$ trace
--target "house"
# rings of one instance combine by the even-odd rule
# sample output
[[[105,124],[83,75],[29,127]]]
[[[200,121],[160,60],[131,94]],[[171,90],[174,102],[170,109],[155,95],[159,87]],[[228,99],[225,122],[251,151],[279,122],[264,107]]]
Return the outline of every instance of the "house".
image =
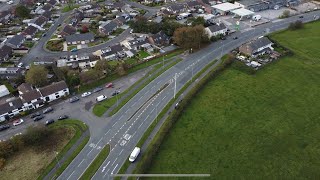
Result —
[[[254,57],[258,56],[267,52],[269,52],[273,50],[272,44],[274,44],[266,37],[263,37],[259,38],[244,44],[239,47],[239,52],[246,55]]]
[[[48,0],[50,1],[46,2],[52,6],[56,5],[57,1],[55,0]]]
[[[84,17],[85,17],[83,12],[78,10],[76,11],[75,11],[72,17],[71,21],[71,25],[75,27],[76,26],[78,26],[76,25],[84,19]]]
[[[187,7],[190,9],[195,9],[202,8],[202,6],[199,2],[194,0],[195,1],[190,1],[186,2]]]
[[[24,42],[25,41],[25,37],[24,36],[20,34],[21,35],[16,35],[12,37],[12,38],[8,40],[7,45],[13,48],[17,48],[21,47],[21,46]]]
[[[17,88],[19,95],[21,95],[33,90],[32,86],[30,84],[26,83],[22,83],[22,84],[17,87]]]
[[[49,11],[45,11],[41,16],[45,18],[47,22],[48,21],[51,19],[52,13]]]
[[[125,53],[123,52],[123,48],[120,44],[116,44],[116,45],[111,46],[105,49],[103,49],[101,50],[101,54],[100,58],[102,59],[109,60],[117,60],[119,58],[123,58],[124,55],[125,57]]]
[[[24,109],[23,104],[21,100],[22,99],[17,98],[17,99],[12,100],[8,102],[6,102],[2,104],[0,104],[0,122],[2,122],[9,119],[10,118],[17,115],[22,112],[25,111],[25,107]]]
[[[38,30],[36,27],[32,26],[28,26],[25,30],[20,33],[26,37],[26,39],[32,39],[34,37]]]
[[[112,22],[101,24],[103,25],[99,26],[99,32],[106,35],[109,35],[113,32],[118,28],[118,24],[114,21],[110,21]]]
[[[117,25],[118,27],[124,25],[124,24],[126,21],[126,19],[122,16],[120,16],[116,18],[113,20],[116,24],[117,22]]]
[[[164,31],[161,31],[149,37],[149,40],[150,44],[155,45],[161,47],[169,44],[170,42],[170,37],[165,34]]]
[[[28,23],[28,26],[32,26],[38,29],[39,30],[44,30],[43,27],[46,23],[47,19],[42,16],[41,16],[37,18],[32,20]]]
[[[65,25],[63,29],[60,33],[60,35],[64,37],[65,36],[71,35],[76,33],[77,29],[76,31],[76,28],[70,25],[66,25],[66,27]]]
[[[41,107],[44,105],[44,101],[41,94],[38,89],[33,89],[33,90],[25,92],[24,93],[19,95],[20,98],[23,103],[23,105],[27,110],[34,109]]]
[[[88,67],[94,67],[97,60],[98,60],[96,57],[87,55],[85,54],[81,54],[83,55],[71,55],[58,60],[57,61],[57,67],[67,67],[78,68],[84,69]]]
[[[216,24],[206,27],[205,30],[207,33],[209,38],[219,35],[226,35],[226,34],[228,30],[226,26],[222,23],[216,23]]]
[[[0,14],[0,26],[2,24],[6,24],[7,23],[11,20],[12,16],[11,12],[8,10],[6,11],[1,11]]]
[[[186,4],[172,4],[174,5],[170,5],[167,9],[169,11],[175,14],[177,14],[185,12],[188,10]]]
[[[0,98],[6,96],[10,94],[9,90],[8,89],[5,85],[0,85]]]
[[[47,3],[48,4],[46,4],[41,8],[45,11],[51,11],[53,7],[53,6]]]
[[[106,7],[108,9],[113,10],[117,10],[121,12],[123,7],[126,5],[125,3],[121,1],[116,1],[118,2],[106,2],[105,8]]]
[[[12,54],[12,48],[10,46],[4,45],[0,48],[0,64],[4,61],[8,61],[9,58]]]
[[[94,33],[93,35],[90,31],[89,33],[81,34],[77,34],[69,35],[65,37],[67,44],[86,44],[90,42],[93,42],[94,40]]]
[[[0,78],[5,79],[15,78],[20,76],[23,75],[24,71],[25,72],[22,68],[14,67],[2,67],[4,68],[0,68]]]
[[[46,102],[50,102],[65,96],[69,95],[69,90],[67,84],[66,85],[65,81],[59,81],[61,82],[56,82],[52,84],[39,89],[40,92],[44,101]]]

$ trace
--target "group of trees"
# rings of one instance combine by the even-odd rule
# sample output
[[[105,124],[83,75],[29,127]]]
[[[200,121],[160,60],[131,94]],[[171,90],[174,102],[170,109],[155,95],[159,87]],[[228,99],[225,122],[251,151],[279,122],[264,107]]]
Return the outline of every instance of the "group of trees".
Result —
[[[32,65],[28,71],[27,72],[25,77],[25,81],[30,84],[31,84],[37,87],[41,87],[47,84],[48,83],[47,79],[48,71],[45,66],[39,65]]]
[[[16,14],[18,17],[23,19],[26,18],[30,18],[30,9],[29,9],[25,6],[20,4],[18,5],[17,5],[15,10]]]
[[[300,29],[304,27],[304,26],[303,22],[298,20],[299,21],[296,21],[292,23],[289,24],[289,29],[294,30]]]
[[[183,27],[176,29],[173,36],[173,40],[176,44],[185,49],[192,49],[190,48],[196,49],[201,48],[201,44],[208,43],[209,41],[208,35],[207,34],[204,29],[204,26],[200,25],[196,25],[196,26],[187,27]]]

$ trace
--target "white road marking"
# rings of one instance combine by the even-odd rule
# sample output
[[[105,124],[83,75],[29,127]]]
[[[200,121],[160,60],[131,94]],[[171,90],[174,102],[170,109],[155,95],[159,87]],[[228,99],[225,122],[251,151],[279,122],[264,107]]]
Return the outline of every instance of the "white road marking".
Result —
[[[67,179],[68,180],[69,180],[71,176],[72,176],[75,171],[73,171]]]
[[[106,135],[111,129],[110,129],[104,134]]]
[[[138,129],[142,126],[144,122],[140,124],[138,128]]]
[[[128,109],[124,112],[126,113],[130,110]]]
[[[117,168],[118,164],[116,164],[116,165],[112,171],[111,174],[113,174],[114,170]]]
[[[111,169],[108,169],[103,177],[105,177],[109,171]]]
[[[119,154],[119,156],[120,156],[124,149],[122,149]]]
[[[92,148],[87,155],[88,157],[89,155],[92,151],[94,148]]]
[[[80,166],[85,159],[84,159],[79,163],[78,167],[80,167]]]
[[[120,119],[124,116],[122,114],[119,119]]]
[[[113,165],[117,160],[117,157],[115,160],[111,165],[112,167]]]
[[[162,102],[166,97],[165,95],[162,99]]]

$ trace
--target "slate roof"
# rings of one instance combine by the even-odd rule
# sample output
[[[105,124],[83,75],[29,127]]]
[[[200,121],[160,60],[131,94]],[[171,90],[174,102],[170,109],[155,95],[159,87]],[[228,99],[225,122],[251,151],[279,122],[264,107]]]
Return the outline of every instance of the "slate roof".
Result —
[[[21,93],[26,93],[33,90],[31,85],[27,83],[23,83],[17,87],[18,91],[23,92]]]
[[[64,33],[70,35],[77,33],[76,32],[76,28],[70,25],[67,25],[63,28],[62,33]]]
[[[52,18],[51,17],[52,13],[50,11],[46,11],[41,15],[44,17],[48,20]]]
[[[107,34],[111,33],[114,29],[118,27],[117,23],[113,21],[109,22],[111,23],[106,24],[103,28],[103,32],[106,34]]]
[[[81,34],[75,34],[67,36],[66,37],[66,41],[69,42],[83,41],[90,40],[94,40],[94,33],[93,35],[90,31],[89,33]]]
[[[23,43],[24,37],[23,35],[16,35],[10,39],[7,43],[14,46],[14,47],[18,47]]]
[[[35,24],[41,27],[46,21],[46,18],[45,18],[41,16],[37,18],[34,22],[34,24]]]
[[[39,89],[39,90],[41,93],[43,97],[53,94],[60,91],[68,88],[67,83],[66,85],[65,81],[60,81],[52,84]]]
[[[173,11],[179,11],[185,8],[185,5],[183,4],[174,4],[168,7]]]
[[[11,101],[12,102],[7,102],[3,104],[0,104],[0,115],[7,113],[15,109],[22,108],[23,104],[21,100],[18,98]]]
[[[6,56],[10,56],[12,53],[12,48],[9,46],[5,45],[1,47],[0,50],[0,61],[4,59]]]
[[[120,16],[116,18],[113,20],[113,21],[117,23],[119,26],[123,25],[126,21],[124,17]]]
[[[226,26],[222,23],[218,24],[220,25],[216,24],[213,25],[209,26],[208,27],[208,28],[212,33],[215,32],[225,29],[226,29]]]
[[[55,0],[49,0],[48,3],[53,6],[54,5],[58,2]]]
[[[32,36],[36,33],[38,29],[33,26],[28,26],[23,32],[23,34],[30,35]]]
[[[46,4],[41,8],[46,11],[50,11],[52,7],[50,4]]]
[[[31,101],[42,97],[39,91],[38,91],[34,89],[34,90],[29,91],[21,95],[22,100],[24,101],[22,102],[27,102],[29,103]]]
[[[201,6],[201,4],[197,1],[189,1],[185,3],[189,6],[188,7],[192,8],[196,6]]]
[[[170,37],[166,35],[163,31],[162,31],[158,32],[159,33],[153,35],[152,38],[155,44],[161,45],[168,42],[170,39]]]
[[[110,51],[106,52],[101,55],[102,57],[111,56],[109,55],[116,54],[118,52],[122,51],[123,49],[121,45],[119,44],[111,46],[109,48]]]
[[[256,50],[262,47],[273,43],[266,37],[261,37],[263,38],[259,38],[253,41],[252,41],[247,44],[249,46],[254,50]]]

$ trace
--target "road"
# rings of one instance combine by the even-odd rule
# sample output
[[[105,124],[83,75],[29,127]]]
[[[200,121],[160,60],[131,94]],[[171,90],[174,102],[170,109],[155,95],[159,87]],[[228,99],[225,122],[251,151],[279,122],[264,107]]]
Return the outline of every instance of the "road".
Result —
[[[88,144],[72,162],[58,179],[64,180],[77,179],[81,176],[106,144],[110,144],[111,148],[110,153],[92,179],[111,179],[112,175],[117,173],[130,154],[133,149],[146,130],[155,119],[156,116],[163,108],[174,96],[174,91],[175,81],[177,92],[191,79],[192,74],[196,74],[198,72],[213,60],[218,58],[244,43],[256,37],[262,36],[268,32],[272,32],[287,28],[290,23],[297,20],[301,20],[305,22],[313,20],[313,15],[319,15],[319,11],[304,14],[304,19],[299,19],[297,16],[271,22],[267,23],[245,32],[237,32],[233,34],[224,41],[214,42],[207,47],[195,53],[190,55],[185,59],[168,70],[150,83],[135,96],[116,114],[111,118],[107,125],[101,128],[99,135],[90,139]],[[239,39],[232,40],[236,35]]]

